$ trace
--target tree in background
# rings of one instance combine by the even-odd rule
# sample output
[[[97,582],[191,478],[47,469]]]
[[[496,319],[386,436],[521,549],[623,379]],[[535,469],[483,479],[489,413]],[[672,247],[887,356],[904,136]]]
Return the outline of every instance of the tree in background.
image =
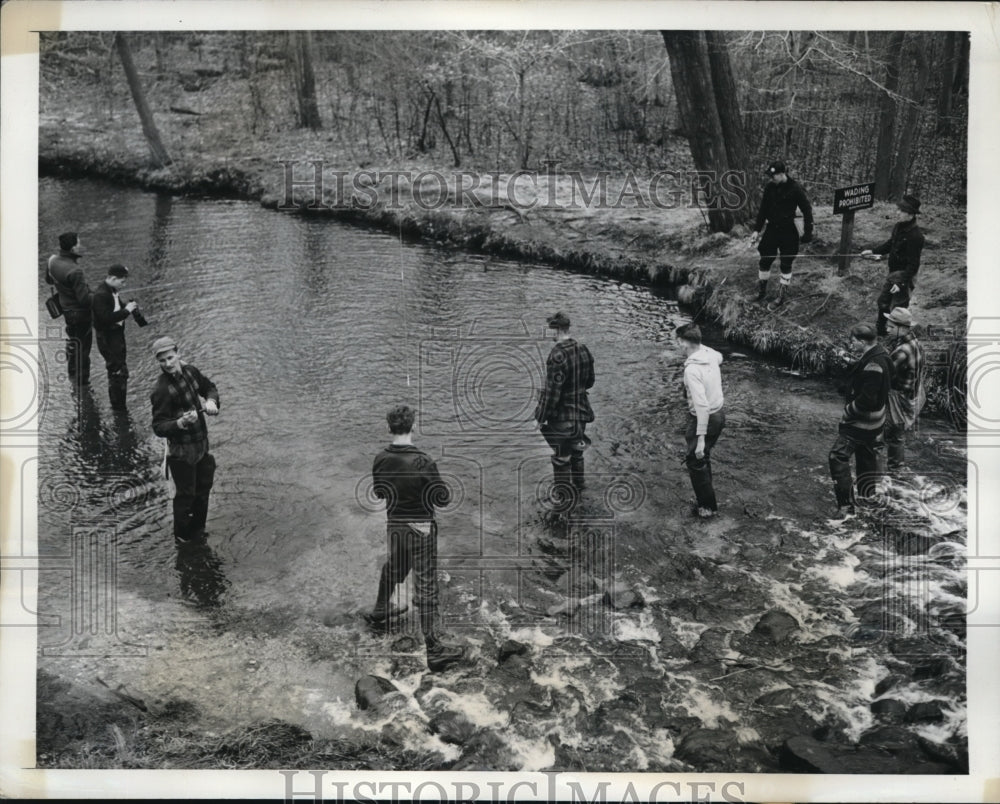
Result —
[[[316,97],[316,83],[312,57],[312,34],[308,31],[296,31],[289,34],[289,63],[297,100],[297,119],[299,127],[317,130],[322,128],[321,120]]]
[[[121,33],[115,33],[114,42],[124,70],[136,109],[139,116],[143,132],[148,143],[154,166],[160,168],[172,163],[170,156],[163,144],[152,113],[149,106],[125,36]]]

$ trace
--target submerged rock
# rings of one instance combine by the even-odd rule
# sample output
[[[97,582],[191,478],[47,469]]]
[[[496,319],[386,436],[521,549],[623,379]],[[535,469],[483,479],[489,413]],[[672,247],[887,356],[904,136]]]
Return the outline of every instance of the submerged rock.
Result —
[[[914,704],[906,713],[905,718],[908,723],[929,722],[939,722],[945,719],[944,709],[939,701],[928,701]]]
[[[754,627],[752,633],[776,643],[784,642],[791,634],[800,628],[798,621],[791,615],[781,610],[771,610],[760,619]]]
[[[862,745],[866,745],[880,748],[894,754],[911,754],[918,745],[915,735],[903,726],[893,725],[882,725],[863,734],[858,742]]]
[[[948,764],[961,773],[969,773],[969,762],[967,745],[958,745],[947,742],[942,743],[933,741],[921,736],[916,736],[917,743],[927,756],[934,760]]]
[[[878,682],[875,688],[875,693],[876,697],[880,697],[890,690],[898,687],[907,681],[907,677],[901,674],[895,673],[890,675]]]
[[[390,680],[378,676],[368,675],[358,680],[355,687],[355,698],[359,709],[365,710],[375,707],[388,695],[399,690]]]
[[[498,654],[498,663],[502,664],[513,655],[522,656],[529,652],[529,646],[523,643],[508,639],[500,646]]]
[[[797,704],[799,695],[794,688],[783,688],[766,693],[758,697],[754,702],[757,705],[769,708],[783,708],[792,706]]]
[[[495,732],[488,730],[482,730],[474,735],[465,746],[462,754],[450,770],[457,771],[514,771],[520,769],[521,764],[510,747]]]
[[[467,717],[461,713],[450,711],[445,711],[432,718],[428,726],[431,733],[439,736],[444,742],[462,746],[469,741],[479,728]]]
[[[873,714],[884,720],[891,722],[900,722],[905,717],[907,710],[906,705],[900,701],[893,699],[881,699],[872,703],[870,708]]]
[[[637,590],[617,586],[612,589],[606,590],[604,594],[604,603],[617,610],[633,608],[642,608],[645,604],[645,600],[641,593]]]
[[[731,762],[731,758],[738,745],[737,737],[732,732],[714,729],[697,729],[683,737],[673,756],[690,764],[700,770],[724,770]]]

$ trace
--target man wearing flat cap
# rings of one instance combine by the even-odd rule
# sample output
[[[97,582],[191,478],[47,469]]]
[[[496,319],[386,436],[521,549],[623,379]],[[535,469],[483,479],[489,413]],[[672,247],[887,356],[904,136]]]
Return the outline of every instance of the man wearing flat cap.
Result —
[[[919,269],[921,254],[925,239],[916,222],[916,217],[920,209],[920,201],[912,195],[905,195],[897,204],[899,219],[894,226],[889,239],[874,249],[867,249],[861,252],[863,258],[877,260],[887,255],[889,273],[886,278],[877,301],[876,332],[881,336],[887,335],[886,316],[894,307],[908,308],[917,273]]]
[[[926,397],[923,381],[923,358],[922,349],[912,329],[913,321],[910,311],[906,308],[895,308],[885,315],[892,339],[887,346],[893,366],[893,375],[889,399],[888,417],[885,429],[885,439],[888,456],[888,467],[890,471],[899,471],[905,467],[905,433],[914,429]]]
[[[136,303],[131,301],[123,305],[119,297],[119,291],[127,281],[128,269],[124,265],[116,264],[109,267],[105,279],[92,295],[91,302],[94,331],[98,348],[105,361],[108,378],[109,399],[113,410],[125,410],[127,385],[129,374],[126,362],[126,341],[124,331],[124,323],[136,307]]]
[[[756,244],[760,255],[757,302],[761,303],[765,300],[771,267],[780,252],[780,282],[777,296],[772,306],[776,308],[783,304],[786,300],[792,276],[792,265],[799,248],[799,243],[809,243],[812,238],[814,224],[811,204],[804,190],[798,182],[788,176],[787,169],[783,161],[777,160],[770,164],[767,171],[770,181],[764,190],[759,211],[753,229],[751,243]],[[801,238],[795,223],[796,209],[802,212],[804,228]]]
[[[891,358],[885,348],[879,344],[874,328],[866,324],[857,324],[850,331],[850,346],[858,358],[849,375],[846,390],[845,405],[838,430],[838,436],[829,454],[829,466],[834,485],[837,508],[834,518],[841,519],[855,512],[855,501],[865,501],[874,495],[883,470],[884,454],[884,435],[892,370]],[[857,476],[855,496],[851,473],[851,455],[855,457]]]
[[[195,367],[181,361],[176,343],[171,337],[161,337],[154,342],[152,351],[161,368],[161,373],[151,394],[153,428],[156,435],[167,439],[167,467],[176,487],[173,503],[175,541],[185,543],[204,539],[210,492],[214,483],[215,461],[209,450],[206,416],[218,415],[219,409],[219,395],[215,385]]]
[[[546,361],[546,378],[534,414],[543,435],[553,451],[552,460],[554,479],[553,497],[555,502],[567,502],[575,497],[575,493],[584,487],[584,451],[590,442],[585,433],[586,425],[595,419],[589,400],[588,391],[594,384],[593,358],[587,347],[570,336],[570,319],[561,311],[547,318],[547,327],[553,330],[555,343]]]

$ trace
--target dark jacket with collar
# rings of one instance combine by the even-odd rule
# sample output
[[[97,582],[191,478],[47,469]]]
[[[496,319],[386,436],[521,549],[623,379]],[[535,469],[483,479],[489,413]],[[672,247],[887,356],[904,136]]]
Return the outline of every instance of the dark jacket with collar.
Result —
[[[788,178],[780,184],[769,181],[764,190],[759,211],[753,229],[759,233],[763,228],[765,221],[778,227],[785,225],[793,225],[797,208],[802,212],[805,233],[811,233],[814,225],[811,204],[802,186],[792,178]]]
[[[895,225],[889,239],[871,251],[876,254],[888,255],[888,267],[890,272],[901,271],[907,274],[911,286],[915,284],[915,277],[919,269],[922,250],[925,240],[924,236],[916,223],[916,219],[900,222]]]
[[[100,331],[108,331],[119,327],[120,322],[124,321],[130,314],[119,298],[120,310],[114,311],[116,291],[103,280],[99,286],[92,294],[91,305],[94,329]]]
[[[47,268],[46,281],[56,288],[67,324],[89,323],[91,319],[91,292],[82,268],[78,264],[80,256],[70,251],[61,251],[49,257]]]
[[[450,500],[450,491],[441,478],[436,464],[428,455],[412,445],[390,445],[374,458],[372,473],[374,486],[372,491],[377,498],[386,500],[388,521],[423,522],[435,520],[434,508],[447,505]]]
[[[587,347],[570,337],[557,342],[547,358],[545,384],[541,390],[533,417],[540,423],[560,421],[593,422],[595,417],[589,401],[588,389],[592,388],[595,381],[593,357]]]

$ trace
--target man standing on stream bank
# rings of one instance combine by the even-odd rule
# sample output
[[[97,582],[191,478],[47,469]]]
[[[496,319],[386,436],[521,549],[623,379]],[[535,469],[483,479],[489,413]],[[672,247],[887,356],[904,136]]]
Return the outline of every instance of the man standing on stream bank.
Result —
[[[220,403],[217,387],[195,367],[180,360],[176,342],[171,337],[161,337],[153,343],[152,351],[161,368],[161,373],[151,394],[153,429],[156,435],[167,439],[168,447],[166,463],[175,485],[173,504],[175,540],[180,544],[204,539],[210,492],[213,486],[216,463],[209,450],[206,416],[218,415]]]
[[[585,486],[585,468],[584,451],[591,442],[585,433],[587,424],[594,421],[595,417],[589,401],[588,391],[594,384],[595,379],[592,355],[586,346],[569,336],[570,318],[560,311],[547,318],[547,327],[553,330],[555,343],[547,359],[545,384],[540,393],[534,416],[543,436],[553,451],[551,459],[553,470],[553,502],[561,506],[568,505]]]
[[[915,220],[920,208],[920,201],[912,195],[905,195],[897,204],[900,219],[894,226],[889,239],[873,249],[867,249],[861,252],[863,258],[877,261],[888,255],[888,274],[885,279],[877,303],[876,333],[880,336],[888,335],[886,318],[893,308],[908,308],[912,291],[915,287],[915,278],[920,266],[921,255],[925,239]]]
[[[723,358],[720,353],[703,344],[700,328],[693,323],[678,328],[676,333],[686,357],[684,365],[684,387],[689,409],[685,438],[687,449],[685,461],[696,497],[696,515],[706,519],[716,515],[718,507],[713,485],[710,458],[711,451],[720,436],[725,425],[724,399],[722,387],[720,366]]]
[[[837,507],[834,519],[840,519],[855,513],[855,502],[865,502],[874,495],[884,464],[884,444],[883,433],[886,421],[890,386],[893,370],[889,353],[878,342],[875,329],[868,325],[858,324],[851,329],[851,345],[860,358],[849,374],[845,397],[845,405],[836,440],[829,454],[829,466],[834,485]],[[850,460],[855,455],[857,474],[857,497],[853,489]]]
[[[464,659],[465,649],[442,642],[437,630],[439,591],[437,575],[438,533],[434,508],[447,505],[451,497],[434,461],[412,444],[412,430],[415,419],[415,412],[405,404],[389,410],[386,419],[393,439],[391,444],[375,457],[372,471],[374,496],[386,500],[388,555],[381,572],[375,607],[366,619],[375,629],[387,629],[392,620],[406,611],[406,607],[398,607],[390,602],[396,586],[413,570],[414,599],[419,609],[421,629],[424,637],[428,670],[440,673]]]
[[[804,190],[797,181],[788,176],[787,169],[783,161],[777,160],[769,165],[767,172],[771,180],[765,188],[751,238],[751,244],[757,244],[760,257],[758,276],[758,293],[755,300],[759,304],[765,301],[771,266],[780,252],[780,281],[778,293],[771,307],[777,308],[786,302],[792,275],[792,265],[801,243],[811,242],[813,232],[813,217],[811,204]],[[801,238],[795,223],[796,209],[802,210],[804,229]]]
[[[69,378],[74,385],[82,386],[90,383],[90,355],[93,339],[91,303],[91,292],[82,268],[77,264],[81,258],[81,242],[76,232],[68,232],[58,236],[60,251],[48,259],[46,281],[55,287],[64,318],[67,341],[65,353]]]

